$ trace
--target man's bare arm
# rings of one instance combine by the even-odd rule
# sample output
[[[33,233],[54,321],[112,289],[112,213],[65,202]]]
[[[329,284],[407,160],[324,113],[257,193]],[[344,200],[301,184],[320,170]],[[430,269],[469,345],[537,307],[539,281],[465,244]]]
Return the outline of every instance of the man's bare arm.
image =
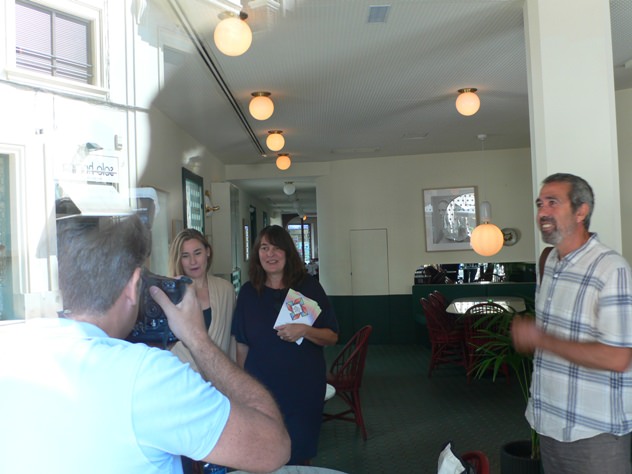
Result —
[[[516,317],[512,323],[512,337],[515,348],[520,352],[531,353],[537,348],[553,353],[573,363],[589,368],[619,372],[627,370],[632,360],[632,348],[611,346],[597,342],[581,342],[564,340],[545,333],[536,326],[532,318]]]

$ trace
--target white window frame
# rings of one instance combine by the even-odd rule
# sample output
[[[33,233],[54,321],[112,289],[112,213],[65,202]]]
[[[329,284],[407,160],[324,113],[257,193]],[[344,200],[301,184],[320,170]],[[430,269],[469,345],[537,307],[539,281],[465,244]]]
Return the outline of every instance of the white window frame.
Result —
[[[45,235],[38,233],[41,229],[34,230],[33,234],[29,239],[28,226],[27,184],[26,155],[26,146],[0,142],[0,153],[9,156],[9,168],[11,217],[10,221],[12,249],[10,264],[12,268],[13,306],[15,315],[18,319],[31,317],[46,303],[42,301],[42,294],[31,294],[33,290],[30,283],[30,274],[29,261],[34,260],[34,255],[29,254],[37,247],[37,239],[43,237],[50,241],[50,235]]]
[[[28,0],[32,3],[89,21],[90,25],[90,39],[93,69],[94,84],[86,84],[79,82],[17,67],[15,49],[16,49],[15,0],[6,0],[7,4],[7,14],[5,18],[6,44],[6,62],[5,73],[8,80],[24,84],[42,87],[63,92],[78,93],[85,96],[100,98],[107,98],[108,91],[105,86],[104,59],[106,55],[105,47],[107,43],[105,37],[104,23],[105,11],[105,0]]]

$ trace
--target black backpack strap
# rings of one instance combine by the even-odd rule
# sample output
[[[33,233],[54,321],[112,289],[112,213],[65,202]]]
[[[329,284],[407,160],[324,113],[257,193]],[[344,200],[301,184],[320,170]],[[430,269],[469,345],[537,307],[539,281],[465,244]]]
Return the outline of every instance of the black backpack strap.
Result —
[[[554,247],[550,246],[545,248],[544,248],[540,256],[539,261],[539,271],[540,283],[541,283],[543,276],[544,269],[545,263],[548,257],[548,256],[553,249]]]

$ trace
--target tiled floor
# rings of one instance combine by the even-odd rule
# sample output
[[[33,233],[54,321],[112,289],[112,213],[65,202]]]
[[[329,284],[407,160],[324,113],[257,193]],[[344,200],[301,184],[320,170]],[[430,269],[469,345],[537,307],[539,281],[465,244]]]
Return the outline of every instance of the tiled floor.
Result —
[[[369,349],[361,397],[368,430],[368,440],[364,442],[354,424],[341,421],[330,421],[323,424],[318,455],[313,461],[313,465],[322,466],[352,474],[373,473],[396,473],[433,474],[437,472],[437,457],[444,443],[450,439],[457,451],[481,450],[489,456],[492,474],[499,474],[499,449],[506,442],[529,437],[529,428],[524,418],[525,405],[516,382],[507,384],[503,377],[494,382],[490,379],[474,380],[467,386],[463,368],[442,367],[436,368],[431,379],[427,376],[429,349],[420,345],[371,345]],[[335,396],[327,405],[332,409],[342,404]],[[329,348],[326,356],[330,357],[340,348]]]

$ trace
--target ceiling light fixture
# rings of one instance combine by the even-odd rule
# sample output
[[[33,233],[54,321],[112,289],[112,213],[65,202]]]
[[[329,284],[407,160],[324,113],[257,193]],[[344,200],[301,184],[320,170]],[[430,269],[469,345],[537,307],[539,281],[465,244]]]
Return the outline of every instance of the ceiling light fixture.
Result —
[[[283,170],[287,170],[291,165],[291,161],[290,157],[288,153],[279,153],[276,161],[276,165],[278,169]]]
[[[283,190],[286,195],[290,196],[294,194],[296,190],[296,188],[293,182],[285,182],[285,185],[283,186]]]
[[[217,25],[214,31],[214,41],[217,48],[224,54],[228,56],[239,56],[245,53],[249,48],[252,42],[252,31],[248,25],[244,20],[249,16],[244,12],[240,12],[238,17],[235,13],[226,11],[220,14],[221,21]]]
[[[504,242],[503,232],[495,225],[491,223],[491,204],[485,200],[480,206],[480,218],[482,223],[477,226],[472,232],[470,240],[473,250],[480,255],[489,257],[495,255],[502,249]]]
[[[473,230],[470,239],[471,245],[475,252],[484,256],[492,256],[499,252],[504,243],[504,236],[502,231],[495,225],[491,223],[491,206],[489,202],[483,201],[480,206],[480,224]],[[481,152],[483,156],[485,149],[484,145],[487,138],[487,134],[478,134],[477,138],[481,143]]]
[[[253,97],[249,104],[249,110],[252,117],[258,120],[265,120],[271,117],[274,111],[274,106],[273,102],[270,98],[270,92],[258,91],[251,94]]]
[[[282,134],[284,132],[280,130],[269,130],[268,133],[269,134],[266,140],[266,144],[268,148],[272,151],[278,151],[282,149],[285,144],[285,140]]]
[[[465,116],[470,116],[475,114],[479,110],[480,106],[480,99],[477,94],[474,93],[478,90],[475,88],[465,88],[457,90],[460,93],[456,100],[456,108],[459,113]]]

